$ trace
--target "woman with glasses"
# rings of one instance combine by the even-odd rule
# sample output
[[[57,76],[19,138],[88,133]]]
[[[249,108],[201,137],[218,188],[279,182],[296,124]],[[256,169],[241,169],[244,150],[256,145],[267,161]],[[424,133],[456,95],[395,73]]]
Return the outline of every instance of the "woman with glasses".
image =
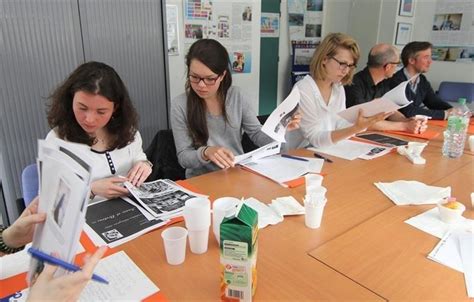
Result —
[[[307,141],[302,144],[309,143],[316,147],[321,147],[331,145],[365,130],[378,121],[382,120],[389,115],[382,113],[368,117],[364,117],[363,112],[359,112],[358,120],[353,124],[338,116],[338,112],[346,109],[345,93],[343,85],[350,84],[360,55],[358,45],[352,37],[341,33],[333,33],[326,36],[313,55],[310,65],[310,74],[296,83],[301,95],[300,106],[302,117],[300,125],[301,132]]]
[[[244,91],[232,85],[231,66],[227,50],[217,41],[210,39],[200,39],[192,45],[186,57],[187,73],[186,92],[173,100],[171,107],[171,122],[179,163],[185,168],[187,178],[216,170],[234,166],[234,155],[243,154],[242,141],[242,129],[258,147],[269,143],[273,140],[261,131],[261,126],[251,105],[252,101]],[[299,117],[289,124],[288,130],[298,127]]]

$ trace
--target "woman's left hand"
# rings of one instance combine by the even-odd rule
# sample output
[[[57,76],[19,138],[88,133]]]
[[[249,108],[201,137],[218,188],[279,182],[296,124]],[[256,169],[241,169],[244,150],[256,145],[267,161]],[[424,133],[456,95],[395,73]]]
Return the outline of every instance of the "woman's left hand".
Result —
[[[287,128],[288,131],[292,131],[300,128],[301,116],[301,115],[298,111],[297,113],[293,115],[291,121],[288,123]]]
[[[151,174],[152,170],[151,166],[145,161],[140,161],[135,164],[130,170],[127,175],[127,179],[135,186],[140,186],[147,178],[150,174]]]

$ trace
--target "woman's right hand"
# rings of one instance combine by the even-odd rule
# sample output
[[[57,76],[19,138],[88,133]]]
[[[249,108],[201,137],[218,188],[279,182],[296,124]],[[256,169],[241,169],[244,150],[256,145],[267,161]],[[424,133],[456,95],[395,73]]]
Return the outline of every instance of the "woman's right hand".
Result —
[[[234,167],[234,157],[233,153],[229,149],[219,146],[208,146],[203,153],[204,159],[212,161],[214,163],[222,169],[232,167]]]
[[[108,177],[110,178],[105,178],[93,181],[91,187],[91,191],[94,195],[98,195],[105,198],[109,199],[118,197],[126,195],[129,193],[128,189],[122,186],[123,182],[127,181],[127,179],[122,177]]]

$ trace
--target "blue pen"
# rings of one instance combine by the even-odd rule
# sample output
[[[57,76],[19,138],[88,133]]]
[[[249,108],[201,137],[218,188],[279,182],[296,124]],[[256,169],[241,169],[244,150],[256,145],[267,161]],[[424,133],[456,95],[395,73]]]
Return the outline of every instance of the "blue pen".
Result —
[[[310,160],[298,157],[293,156],[286,154],[281,154],[281,157],[292,159],[297,160],[304,161],[308,161]]]
[[[29,253],[35,258],[45,262],[51,264],[61,267],[67,270],[75,272],[81,270],[81,268],[75,265],[62,260],[47,254],[39,250],[32,247],[31,246],[28,250]],[[110,283],[105,279],[95,274],[92,275],[92,280],[102,283],[106,284]]]

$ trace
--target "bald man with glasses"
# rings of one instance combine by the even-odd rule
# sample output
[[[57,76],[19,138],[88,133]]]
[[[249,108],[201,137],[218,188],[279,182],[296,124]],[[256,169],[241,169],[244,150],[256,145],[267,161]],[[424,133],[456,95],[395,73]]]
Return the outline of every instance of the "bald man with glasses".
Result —
[[[376,98],[380,98],[391,89],[388,79],[392,77],[396,71],[397,66],[401,63],[398,49],[391,45],[383,43],[375,45],[369,52],[367,66],[361,71],[355,74],[351,85],[345,85],[346,103],[346,107],[349,107],[371,101]],[[423,133],[426,129],[426,121],[419,119],[412,119],[406,118],[401,112],[396,112],[384,120],[378,122],[372,126],[371,130],[387,130],[404,131],[412,133]]]

